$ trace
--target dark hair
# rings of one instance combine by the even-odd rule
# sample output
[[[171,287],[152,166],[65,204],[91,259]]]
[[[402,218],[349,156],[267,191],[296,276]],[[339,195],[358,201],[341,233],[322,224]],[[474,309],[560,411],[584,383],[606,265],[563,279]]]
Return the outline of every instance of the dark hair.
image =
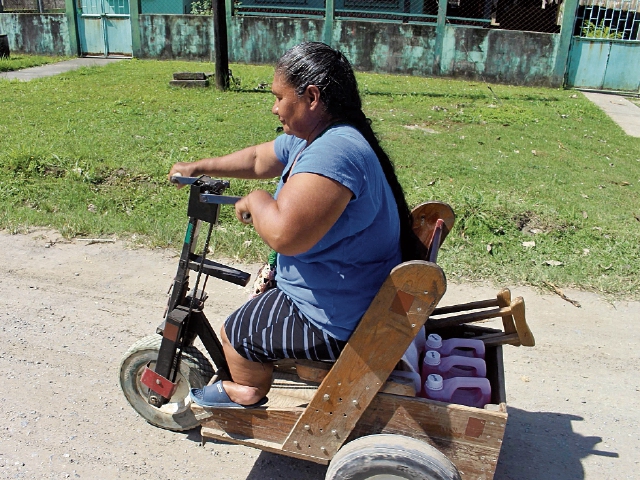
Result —
[[[309,85],[315,85],[320,90],[322,103],[332,119],[350,124],[356,128],[368,142],[377,156],[387,181],[391,188],[397,205],[400,221],[400,241],[403,261],[422,258],[422,244],[414,233],[412,227],[412,217],[392,162],[380,145],[377,138],[370,125],[370,121],[362,111],[362,104],[353,68],[346,57],[340,52],[321,42],[306,42],[289,49],[277,62],[275,73],[283,78],[301,96]]]

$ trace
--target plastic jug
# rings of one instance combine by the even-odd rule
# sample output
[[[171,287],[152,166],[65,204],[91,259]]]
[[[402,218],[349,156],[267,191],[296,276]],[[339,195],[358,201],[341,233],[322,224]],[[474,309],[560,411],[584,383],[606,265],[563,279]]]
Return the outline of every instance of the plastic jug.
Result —
[[[488,378],[464,377],[456,377],[445,380],[438,374],[429,374],[424,387],[427,398],[434,400],[464,405],[478,408],[482,408],[491,401],[491,387]]]
[[[437,374],[443,377],[443,379],[448,379],[454,377],[486,377],[487,372],[485,360],[481,358],[469,357],[454,355],[446,357],[442,357],[438,351],[428,350],[425,355],[421,370],[423,382],[426,381],[428,375],[433,374]]]
[[[456,355],[469,357],[484,358],[485,356],[485,346],[483,340],[472,339],[454,338],[443,340],[439,334],[429,334],[427,338],[426,347],[427,350],[434,350],[440,353],[441,357]]]

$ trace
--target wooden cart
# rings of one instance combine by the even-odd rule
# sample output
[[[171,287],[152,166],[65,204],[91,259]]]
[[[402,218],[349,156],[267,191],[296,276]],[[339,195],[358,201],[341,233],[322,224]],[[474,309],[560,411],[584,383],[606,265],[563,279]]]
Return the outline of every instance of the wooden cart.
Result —
[[[277,364],[268,403],[264,407],[253,409],[207,409],[191,404],[191,409],[201,424],[203,437],[231,442],[322,464],[330,464],[326,479],[366,478],[383,473],[396,478],[446,478],[493,479],[507,421],[502,349],[503,344],[534,346],[534,339],[525,321],[523,300],[519,297],[512,302],[509,290],[503,290],[493,299],[446,307],[436,308],[446,289],[445,274],[435,262],[438,248],[453,225],[454,217],[450,207],[439,202],[427,202],[414,210],[415,229],[426,247],[425,260],[409,261],[398,266],[391,272],[340,356],[335,363],[296,361],[284,361]],[[444,336],[475,337],[485,340],[487,369],[492,389],[492,403],[483,409],[434,401],[418,397],[411,383],[393,374],[395,367],[424,324],[427,332],[436,331]],[[504,330],[491,329],[469,323],[488,319],[501,316]]]

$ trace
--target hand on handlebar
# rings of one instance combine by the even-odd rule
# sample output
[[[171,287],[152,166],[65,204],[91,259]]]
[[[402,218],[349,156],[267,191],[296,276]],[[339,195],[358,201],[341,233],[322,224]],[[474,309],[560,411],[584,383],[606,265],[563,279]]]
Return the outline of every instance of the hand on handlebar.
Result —
[[[175,185],[178,189],[183,187],[185,185],[176,182],[173,178],[179,176],[190,177],[194,176],[194,171],[195,169],[192,163],[183,162],[179,162],[173,165],[168,175],[168,178],[171,183]]]
[[[237,219],[241,222],[245,224],[252,224],[253,220],[250,212],[248,209],[248,203],[246,197],[241,198],[235,205],[235,211]]]

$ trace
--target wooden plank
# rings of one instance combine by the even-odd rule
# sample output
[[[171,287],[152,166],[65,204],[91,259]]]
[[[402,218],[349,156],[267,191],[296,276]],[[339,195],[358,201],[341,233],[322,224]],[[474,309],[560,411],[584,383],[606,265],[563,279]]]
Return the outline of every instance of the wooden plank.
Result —
[[[281,408],[298,407],[306,407],[317,391],[317,385],[305,381],[301,381],[296,374],[285,374],[281,372],[275,372],[272,388],[268,395],[268,399],[267,407],[277,407]]]
[[[300,361],[300,363],[296,363],[297,373],[302,380],[320,384],[329,372],[332,364],[322,362]],[[413,381],[407,378],[399,376],[394,376],[392,371],[391,376],[387,380],[380,391],[386,393],[407,396],[416,396],[416,390]]]
[[[504,308],[496,308],[457,315],[453,315],[441,318],[436,318],[430,317],[427,323],[427,329],[430,331],[437,329],[452,327],[467,323],[475,322],[497,317],[503,317],[507,315],[511,315],[512,312],[510,307]]]
[[[476,444],[499,450],[506,425],[507,414],[488,410],[434,401],[418,397],[412,398],[383,394],[378,394],[361,418],[350,437],[356,438],[363,435],[379,433],[392,433],[421,438],[433,437],[471,444]],[[482,428],[470,429],[469,422],[483,424]]]
[[[333,365],[321,362],[301,361],[296,363],[296,370],[298,375],[301,379],[320,384],[330,370]]]
[[[306,452],[315,457],[330,459],[342,445],[369,404],[385,382],[407,348],[445,292],[446,284],[443,272],[436,264],[422,261],[409,261],[394,268],[376,296],[334,366],[319,387],[315,396],[283,445],[283,450],[296,451],[303,445]]]
[[[449,458],[460,472],[463,479],[492,479],[499,455],[507,419],[506,413],[491,411],[421,399],[407,399],[379,394],[369,407],[352,433],[350,440],[366,434],[385,433],[405,435],[420,439],[434,446]]]
[[[417,397],[404,397],[380,392],[371,403],[358,422],[349,438],[356,438],[377,433],[392,433],[418,438],[435,437],[449,440],[483,445],[493,448],[500,448],[507,417],[499,408],[483,409],[435,401]],[[304,412],[303,408],[264,408],[262,409],[211,409],[212,416],[202,422],[202,426],[221,429],[231,435],[236,435],[279,443],[284,442],[290,430]],[[470,420],[484,424],[481,429],[469,427]],[[496,393],[497,399],[503,395],[498,387]]]
[[[271,442],[281,444],[285,441],[296,422],[302,414],[305,408],[293,408],[284,409],[276,408],[244,409],[211,409],[212,416],[201,422],[202,427],[218,429],[227,433],[228,435]]]
[[[464,311],[480,309],[491,307],[495,307],[499,306],[497,299],[490,299],[486,300],[471,302],[467,303],[441,307],[437,307],[432,314],[432,316],[442,315]]]
[[[441,451],[463,472],[478,474],[483,470],[490,479],[499,455],[508,414],[498,411],[492,411],[416,398],[408,398],[386,394],[378,394],[364,413],[349,437],[350,441],[361,436],[382,433],[398,434],[420,439],[433,445]],[[325,464],[330,460],[329,455],[321,456],[313,455],[312,445],[298,443],[293,451],[283,449],[282,445],[289,431],[303,413],[303,409],[279,410],[230,410],[213,411],[216,415],[202,424],[202,436],[228,441]],[[471,476],[467,478],[486,478]]]
[[[233,443],[260,449],[269,452],[289,456],[295,458],[313,461],[327,466],[328,461],[323,459],[311,458],[305,455],[299,454],[295,452],[289,452],[282,450],[281,444],[265,440],[258,440],[251,438],[247,438],[237,435],[231,435],[222,430],[210,427],[203,427],[201,430],[202,437]]]

